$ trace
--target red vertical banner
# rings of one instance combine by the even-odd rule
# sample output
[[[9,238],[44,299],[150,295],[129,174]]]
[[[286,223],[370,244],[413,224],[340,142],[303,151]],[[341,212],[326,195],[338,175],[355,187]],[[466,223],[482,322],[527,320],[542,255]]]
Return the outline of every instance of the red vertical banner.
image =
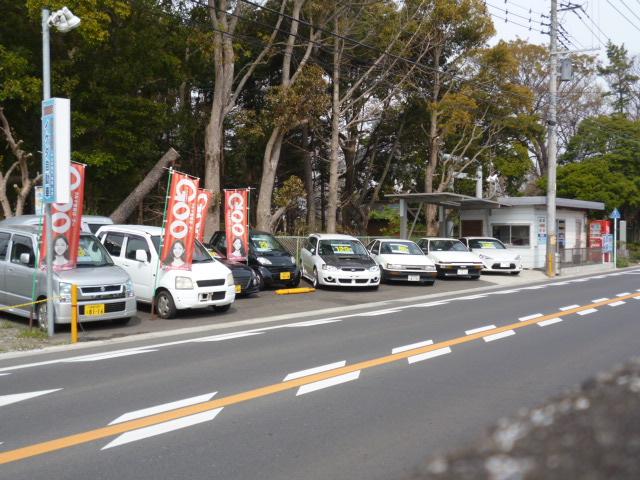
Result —
[[[199,179],[174,171],[172,178],[164,232],[163,247],[160,261],[163,267],[169,269],[190,270],[195,246],[195,233],[196,203]]]
[[[213,195],[212,191],[199,188],[196,201],[195,237],[201,242],[203,242],[207,213],[213,199]]]
[[[225,223],[227,250],[227,259],[234,261],[246,261],[247,257],[249,236],[248,217],[248,201],[249,189],[240,189],[238,190],[225,190]]]
[[[70,202],[65,204],[53,203],[52,208],[53,254],[52,267],[54,271],[68,270],[75,268],[77,261],[82,221],[85,179],[85,165],[72,162],[70,166]],[[49,232],[44,225],[40,252],[40,264],[43,268],[46,263],[46,239]]]

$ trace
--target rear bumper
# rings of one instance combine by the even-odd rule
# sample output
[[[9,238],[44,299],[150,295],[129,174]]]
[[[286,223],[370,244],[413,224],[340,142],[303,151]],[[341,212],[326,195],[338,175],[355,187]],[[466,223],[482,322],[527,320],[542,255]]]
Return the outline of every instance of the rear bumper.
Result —
[[[79,302],[79,311],[78,322],[88,322],[110,320],[132,317],[137,313],[136,301],[135,297],[126,297],[128,298],[104,301]],[[57,302],[55,304],[55,322],[58,324],[71,324],[71,303],[61,303]],[[84,307],[87,305],[95,305],[98,304],[104,304],[105,308],[105,313],[100,315],[84,315]]]

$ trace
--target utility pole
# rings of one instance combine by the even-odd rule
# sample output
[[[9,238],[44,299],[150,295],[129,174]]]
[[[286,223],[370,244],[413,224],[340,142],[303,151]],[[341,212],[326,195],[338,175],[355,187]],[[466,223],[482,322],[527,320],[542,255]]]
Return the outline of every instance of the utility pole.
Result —
[[[547,233],[546,256],[546,268],[547,276],[552,277],[556,276],[556,249],[557,245],[556,228],[556,177],[557,135],[556,131],[557,117],[557,35],[558,30],[557,17],[557,0],[551,0],[550,25],[550,52],[549,83],[549,103],[547,123],[548,130],[547,153],[548,158],[547,183]]]

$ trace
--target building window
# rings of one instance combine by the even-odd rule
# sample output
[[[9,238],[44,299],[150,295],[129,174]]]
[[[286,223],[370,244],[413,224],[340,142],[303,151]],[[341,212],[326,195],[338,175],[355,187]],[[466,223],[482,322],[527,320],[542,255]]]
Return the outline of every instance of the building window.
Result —
[[[493,236],[503,242],[504,244],[512,246],[530,246],[530,225],[492,225]]]

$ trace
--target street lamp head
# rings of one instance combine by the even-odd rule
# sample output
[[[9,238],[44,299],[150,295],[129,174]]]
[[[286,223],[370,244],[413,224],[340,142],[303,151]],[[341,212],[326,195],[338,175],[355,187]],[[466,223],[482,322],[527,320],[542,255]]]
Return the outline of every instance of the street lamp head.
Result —
[[[67,7],[63,7],[63,8],[55,12],[50,16],[49,21],[49,25],[55,27],[59,32],[65,33],[72,30],[80,25],[81,19],[73,14]]]

